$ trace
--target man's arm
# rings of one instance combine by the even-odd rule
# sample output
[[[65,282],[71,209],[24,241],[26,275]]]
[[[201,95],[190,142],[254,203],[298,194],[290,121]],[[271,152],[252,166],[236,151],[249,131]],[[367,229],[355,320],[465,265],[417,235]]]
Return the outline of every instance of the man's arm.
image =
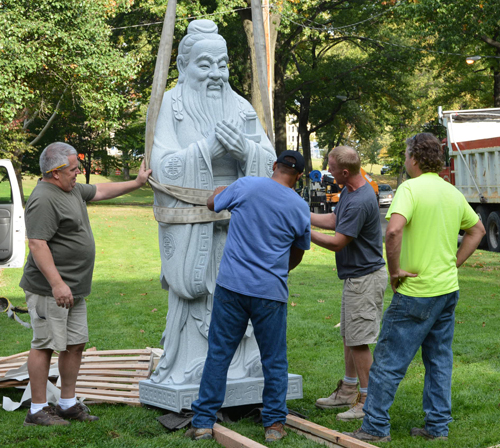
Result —
[[[344,235],[338,232],[336,232],[334,236],[326,235],[320,232],[316,231],[311,231],[311,241],[316,244],[329,250],[336,252],[340,251],[348,244],[353,240],[353,237]]]
[[[311,225],[317,227],[328,230],[335,230],[336,224],[336,215],[332,212],[333,213],[323,214],[311,213]]]
[[[52,289],[52,294],[55,299],[58,306],[66,308],[71,308],[74,304],[72,293],[68,285],[62,279],[55,265],[53,257],[49,247],[48,246],[47,241],[38,239],[29,239],[28,243],[30,251],[37,266],[49,283]]]
[[[457,253],[457,258],[456,265],[458,269],[470,256],[477,248],[486,232],[483,225],[480,220],[472,227],[467,229],[463,229],[465,233]]]
[[[209,210],[214,211],[215,206],[214,201],[215,196],[222,192],[223,190],[227,188],[227,186],[220,186],[216,188],[212,194],[207,200],[207,208],[208,206]]]
[[[417,277],[417,274],[413,274],[400,269],[400,261],[401,245],[404,227],[406,226],[407,221],[405,217],[397,213],[393,213],[390,218],[386,232],[386,249],[390,280],[391,286],[394,293],[404,277]]]
[[[292,245],[291,248],[290,252],[289,265],[289,272],[299,265],[302,260],[304,252],[304,250]]]
[[[102,183],[96,184],[96,193],[91,202],[99,201],[114,198],[130,192],[136,190],[141,187],[147,182],[148,178],[152,171],[151,169],[147,170],[145,168],[145,163],[143,159],[136,179],[131,181]]]

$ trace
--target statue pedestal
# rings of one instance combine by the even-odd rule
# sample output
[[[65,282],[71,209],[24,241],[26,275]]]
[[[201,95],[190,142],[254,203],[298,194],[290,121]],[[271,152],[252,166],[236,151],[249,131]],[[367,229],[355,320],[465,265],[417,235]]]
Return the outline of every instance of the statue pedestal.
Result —
[[[139,382],[139,390],[141,403],[150,405],[179,413],[183,409],[191,409],[191,403],[198,398],[199,384],[167,385],[160,383],[155,383],[149,379]],[[238,380],[231,380],[227,382],[227,386],[225,398],[222,407],[230,407],[251,404],[255,404],[262,403],[262,394],[264,386],[264,377],[258,377],[256,378],[245,378]],[[295,399],[299,399],[303,397],[302,383],[302,375],[288,374],[288,383],[287,400]]]

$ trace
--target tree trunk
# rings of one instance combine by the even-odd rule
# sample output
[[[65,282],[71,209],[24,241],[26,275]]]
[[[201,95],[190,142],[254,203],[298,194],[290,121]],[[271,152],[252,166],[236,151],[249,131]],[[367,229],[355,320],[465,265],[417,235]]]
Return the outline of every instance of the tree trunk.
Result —
[[[494,79],[494,107],[499,108],[500,106],[500,67],[495,70],[493,75]],[[500,56],[500,50],[498,53],[499,53]]]
[[[303,97],[300,101],[300,108],[298,120],[298,131],[302,144],[302,150],[305,161],[305,172],[309,173],[313,170],[312,165],[310,145],[310,134],[309,125],[310,107],[311,101],[310,97]]]
[[[275,78],[274,101],[274,115],[275,137],[275,147],[277,155],[286,150],[287,149],[286,130],[286,102],[285,79],[284,66],[283,68],[281,58],[279,55],[275,62]]]
[[[23,190],[22,169],[22,157],[23,151],[17,147],[12,154],[11,162],[12,162],[20,192],[23,208],[25,204],[24,192]]]
[[[123,177],[125,181],[131,180],[130,179],[130,169],[128,161],[123,163]]]

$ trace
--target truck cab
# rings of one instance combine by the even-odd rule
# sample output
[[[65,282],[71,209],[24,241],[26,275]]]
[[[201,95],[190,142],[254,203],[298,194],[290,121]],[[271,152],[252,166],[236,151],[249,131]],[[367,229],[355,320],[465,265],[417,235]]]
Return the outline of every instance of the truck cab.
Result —
[[[24,211],[20,191],[14,169],[10,160],[0,159],[0,269],[5,268],[19,268],[23,266],[25,255],[25,230]]]

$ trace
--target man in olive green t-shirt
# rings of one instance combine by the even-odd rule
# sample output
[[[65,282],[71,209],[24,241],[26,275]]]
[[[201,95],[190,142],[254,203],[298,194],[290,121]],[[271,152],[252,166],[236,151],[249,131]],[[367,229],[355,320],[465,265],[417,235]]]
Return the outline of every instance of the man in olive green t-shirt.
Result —
[[[459,295],[457,270],[476,249],[485,233],[484,228],[477,215],[457,189],[439,177],[444,158],[439,140],[433,134],[421,133],[407,140],[405,167],[410,179],[400,186],[386,217],[389,221],[386,233],[386,248],[391,286],[394,292],[391,304],[384,315],[380,337],[374,352],[374,362],[370,371],[367,400],[364,407],[365,416],[361,428],[350,435],[362,440],[379,442],[390,440],[390,427],[388,411],[393,402],[399,383],[403,378],[410,363],[420,347],[426,372],[423,395],[423,405],[426,415],[424,428],[412,428],[410,435],[427,439],[448,439],[448,424],[451,420],[451,380],[453,360],[452,345],[455,318],[454,313]],[[457,252],[457,238],[460,230],[465,230],[465,235]]]
[[[76,401],[75,388],[83,350],[88,337],[85,297],[90,294],[95,254],[95,245],[86,207],[87,202],[113,198],[137,189],[145,184],[151,172],[142,164],[137,178],[133,181],[92,185],[76,184],[76,177],[80,173],[76,150],[66,143],[56,142],[46,147],[40,157],[40,166],[43,177],[32,193],[26,205],[26,227],[30,251],[20,284],[25,293],[33,330],[33,338],[28,359],[28,368],[32,398],[31,407],[23,425],[69,425],[68,419],[90,421],[99,419],[88,414],[86,408]],[[51,357],[54,350],[59,351],[58,366],[61,379],[61,396],[56,409],[47,404],[46,390]]]

